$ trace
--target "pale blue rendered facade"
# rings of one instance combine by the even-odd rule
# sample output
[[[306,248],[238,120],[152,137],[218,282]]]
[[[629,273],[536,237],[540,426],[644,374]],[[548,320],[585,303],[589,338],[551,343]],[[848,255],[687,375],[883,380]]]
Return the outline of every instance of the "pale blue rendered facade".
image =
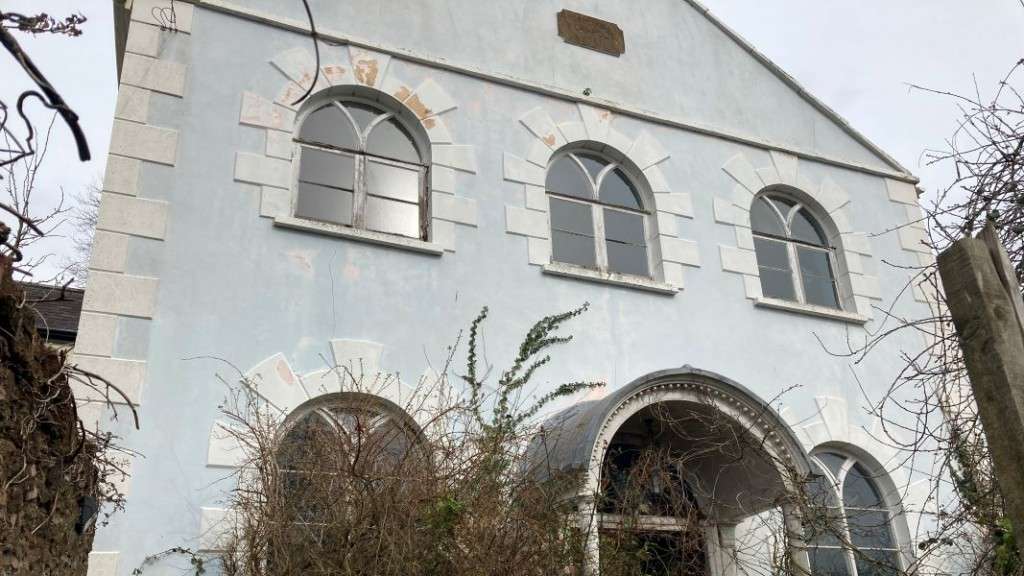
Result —
[[[117,114],[76,360],[130,391],[142,425],[137,431],[93,402],[85,412],[139,453],[124,484],[128,505],[97,533],[89,574],[126,576],[149,556],[177,545],[205,550],[235,473],[214,434],[227,390],[217,375],[233,380],[250,369],[283,382],[274,400],[286,410],[300,403],[289,381],[324,368],[325,358],[366,355],[410,384],[444,360],[446,350],[484,305],[491,310],[485,329],[488,360],[501,367],[534,320],[590,302],[590,310],[568,326],[575,337],[536,378],[537,394],[568,380],[604,380],[610,393],[649,374],[687,365],[728,378],[777,410],[808,453],[827,443],[886,467],[905,502],[893,525],[908,563],[919,531],[912,473],[900,468],[901,456],[878,439],[878,423],[865,412],[863,390],[878,400],[902,367],[900,354],[925,345],[919,333],[896,333],[858,364],[840,353],[883,328],[884,309],[903,319],[928,316],[928,294],[907,285],[931,256],[923,245],[913,177],[692,2],[681,0],[609,3],[590,0],[483,2],[470,0],[310,1],[321,35],[318,92],[381,91],[387,104],[402,100],[429,152],[430,212],[428,237],[415,242],[366,237],[296,221],[290,212],[296,171],[291,138],[310,105],[289,106],[311,77],[315,61],[301,1],[223,0],[196,3],[136,0],[131,8]],[[649,213],[650,279],[630,279],[566,269],[550,262],[544,168],[557,151],[584,142],[612,147],[632,165]],[[813,204],[835,245],[841,311],[772,302],[761,295],[747,212],[755,193],[774,186]],[[565,8],[619,25],[627,48],[617,57],[565,43],[556,30],[556,14]]]

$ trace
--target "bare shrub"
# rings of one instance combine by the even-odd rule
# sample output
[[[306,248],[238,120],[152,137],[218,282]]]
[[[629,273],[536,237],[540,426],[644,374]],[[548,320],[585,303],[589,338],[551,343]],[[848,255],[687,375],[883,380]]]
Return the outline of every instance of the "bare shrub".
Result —
[[[232,422],[230,433],[246,455],[228,502],[234,516],[222,536],[219,563],[227,576],[334,575],[520,575],[585,574],[596,568],[603,576],[708,574],[708,531],[720,515],[757,518],[728,559],[744,574],[785,574],[793,572],[791,546],[806,534],[791,534],[779,510],[785,505],[801,512],[809,539],[815,530],[840,532],[835,515],[800,487],[817,481],[771,459],[759,439],[709,403],[644,412],[637,426],[649,428],[649,437],[637,438],[638,430],[624,428],[609,448],[597,494],[585,494],[581,471],[563,471],[539,447],[541,427],[536,417],[549,402],[601,385],[589,382],[566,383],[535,401],[527,401],[531,376],[550,361],[547,350],[572,338],[555,334],[560,325],[584,311],[580,309],[542,319],[528,333],[510,367],[488,384],[490,370],[479,366],[481,328],[486,309],[469,329],[466,372],[453,382],[447,378],[457,347],[453,348],[439,376],[421,379],[400,407],[385,399],[402,386],[395,375],[366,375],[359,366],[333,366],[328,374],[341,383],[284,416],[259,394],[259,383],[245,379],[232,390],[222,410]],[[753,495],[728,484],[725,478],[741,478],[744,486],[756,486],[770,470],[773,488]],[[599,565],[591,565],[590,526],[597,526]],[[722,481],[708,481],[707,467],[717,465]],[[599,514],[596,524],[586,514]]]

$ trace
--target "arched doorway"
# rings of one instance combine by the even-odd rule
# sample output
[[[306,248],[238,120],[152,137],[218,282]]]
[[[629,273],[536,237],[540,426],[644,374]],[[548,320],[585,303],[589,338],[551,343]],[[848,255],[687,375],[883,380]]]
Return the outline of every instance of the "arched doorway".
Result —
[[[591,570],[614,574],[614,557],[636,551],[645,573],[670,576],[731,576],[737,573],[736,525],[747,519],[772,512],[778,513],[778,526],[768,532],[783,549],[778,554],[779,569],[798,574],[807,572],[807,560],[795,495],[810,469],[808,458],[792,432],[769,405],[742,386],[714,373],[686,367],[650,374],[623,387],[605,399],[575,406],[552,418],[546,426],[546,452],[551,470],[582,470],[585,479],[579,496],[581,517]]]

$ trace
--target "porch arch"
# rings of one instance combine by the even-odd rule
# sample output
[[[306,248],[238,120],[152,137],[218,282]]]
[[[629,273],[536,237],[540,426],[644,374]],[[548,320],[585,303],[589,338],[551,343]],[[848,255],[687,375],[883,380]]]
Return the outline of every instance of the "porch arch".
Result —
[[[770,405],[742,385],[716,373],[686,366],[677,369],[663,370],[638,378],[605,398],[572,406],[547,421],[541,434],[543,441],[535,444],[536,458],[544,462],[542,475],[558,472],[577,472],[583,476],[577,498],[592,573],[596,573],[599,560],[600,536],[605,516],[599,503],[609,449],[621,444],[628,433],[635,436],[639,425],[660,418],[670,419],[674,428],[657,432],[661,442],[684,448],[688,442],[699,454],[685,465],[685,479],[699,507],[709,576],[731,576],[736,574],[735,526],[744,519],[773,509],[781,509],[794,573],[808,573],[797,494],[811,469],[808,457],[797,437]]]

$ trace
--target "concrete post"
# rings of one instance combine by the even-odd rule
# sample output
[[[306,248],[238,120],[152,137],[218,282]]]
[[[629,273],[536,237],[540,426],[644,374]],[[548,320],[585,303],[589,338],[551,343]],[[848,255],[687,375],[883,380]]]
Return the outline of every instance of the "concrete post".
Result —
[[[946,295],[947,304],[958,334],[972,389],[993,461],[995,474],[1006,504],[1006,512],[1012,522],[1017,542],[1024,542],[1024,335],[1017,311],[1024,308],[1016,281],[1008,282],[1007,277],[1015,278],[1011,271],[1004,270],[1009,262],[997,241],[993,247],[994,229],[989,229],[979,238],[960,239],[938,256],[938,267]]]

